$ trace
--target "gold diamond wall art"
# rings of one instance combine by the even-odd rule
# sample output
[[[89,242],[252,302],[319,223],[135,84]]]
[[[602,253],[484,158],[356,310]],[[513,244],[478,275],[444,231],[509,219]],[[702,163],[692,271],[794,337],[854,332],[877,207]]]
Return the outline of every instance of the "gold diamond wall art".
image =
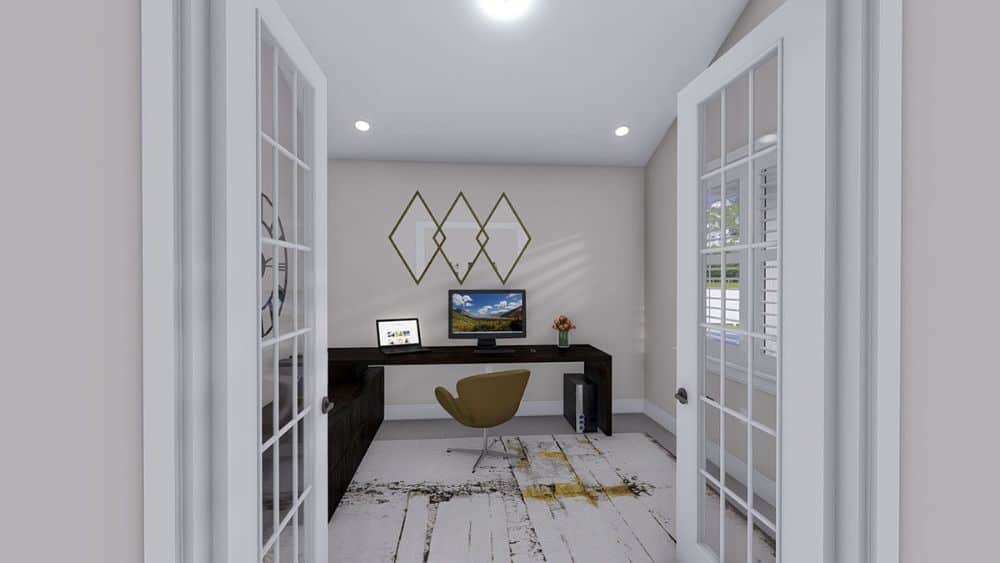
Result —
[[[440,252],[443,235],[435,216],[418,190],[410,199],[389,235],[389,241],[401,259],[407,271],[416,284],[420,283],[433,261]]]
[[[482,221],[463,192],[459,192],[439,223],[418,190],[410,199],[389,235],[389,241],[415,283],[421,282],[434,259],[440,256],[444,259],[459,285],[463,284],[476,264],[484,257],[502,284],[506,284],[530,244],[531,237],[506,193],[502,193]]]

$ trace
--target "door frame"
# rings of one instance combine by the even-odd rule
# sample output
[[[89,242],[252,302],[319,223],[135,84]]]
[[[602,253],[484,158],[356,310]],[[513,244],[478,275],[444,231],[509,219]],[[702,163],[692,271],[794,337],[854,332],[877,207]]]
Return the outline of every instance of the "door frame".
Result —
[[[838,24],[835,53],[840,59],[836,71],[841,99],[835,109],[838,138],[834,144],[838,191],[836,250],[841,288],[835,313],[845,322],[837,337],[836,363],[843,379],[836,382],[837,443],[829,445],[837,458],[834,503],[835,516],[830,523],[831,545],[839,562],[900,562],[901,315],[902,205],[902,0],[843,0],[829,12]]]
[[[210,508],[205,495],[210,477],[202,453],[208,451],[208,409],[203,400],[209,390],[205,350],[192,346],[198,339],[190,334],[210,329],[189,314],[207,303],[207,280],[193,276],[189,266],[207,258],[197,245],[207,235],[191,214],[208,202],[196,200],[209,184],[205,154],[210,139],[206,127],[208,85],[208,0],[141,0],[140,32],[142,299],[143,550],[145,563],[210,562]],[[902,0],[851,0],[846,3],[860,6],[862,26],[845,26],[845,36],[864,39],[866,67],[861,106],[867,114],[862,135],[871,156],[859,181],[868,187],[869,225],[865,241],[877,251],[868,256],[868,288],[872,314],[866,318],[871,346],[882,353],[866,356],[864,392],[872,398],[856,410],[862,421],[859,433],[868,437],[860,452],[860,463],[867,468],[855,496],[861,499],[859,512],[869,511],[873,517],[861,525],[860,556],[843,560],[898,562],[900,555],[900,451],[902,191]]]
[[[220,437],[212,434],[220,422],[216,397],[220,395],[220,377],[213,381],[212,339],[218,337],[218,315],[206,314],[214,300],[211,270],[212,246],[219,244],[211,219],[214,181],[212,151],[214,119],[212,77],[213,49],[226,48],[226,38],[217,31],[225,16],[220,7],[244,7],[239,0],[140,0],[140,118],[142,293],[142,398],[143,562],[148,563],[208,563],[225,560],[220,557],[235,540],[219,530],[227,526],[213,506],[224,506],[225,496],[212,484],[220,478],[218,463],[211,462]],[[317,232],[315,269],[326,271],[325,230]],[[326,309],[325,287],[317,287],[316,309]],[[316,325],[316,339],[326,341],[326,321]],[[326,489],[316,488],[313,493],[325,503]],[[325,161],[316,165],[317,173],[325,177]],[[325,211],[325,190],[316,208]],[[325,116],[326,104],[318,104]]]

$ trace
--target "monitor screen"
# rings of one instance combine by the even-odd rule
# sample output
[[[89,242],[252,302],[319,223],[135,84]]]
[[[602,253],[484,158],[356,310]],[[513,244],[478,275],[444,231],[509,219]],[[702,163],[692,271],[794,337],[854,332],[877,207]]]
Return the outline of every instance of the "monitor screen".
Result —
[[[453,338],[476,338],[480,337],[495,338],[526,337],[525,290],[450,290],[449,295],[449,336]]]
[[[420,344],[419,328],[417,319],[394,319],[392,320],[381,320],[377,321],[377,328],[380,347],[387,347],[405,345],[415,345]]]

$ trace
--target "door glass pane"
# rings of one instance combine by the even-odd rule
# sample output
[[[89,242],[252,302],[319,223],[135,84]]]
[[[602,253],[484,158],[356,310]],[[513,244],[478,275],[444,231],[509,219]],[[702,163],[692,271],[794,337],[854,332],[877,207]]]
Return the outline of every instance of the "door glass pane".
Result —
[[[701,133],[702,173],[706,173],[712,170],[719,168],[721,163],[722,107],[721,93],[717,93],[701,105]]]
[[[752,241],[756,243],[764,243],[777,244],[779,221],[778,215],[779,207],[777,154],[772,152],[754,159],[752,172],[754,204],[752,222],[753,236]]]
[[[727,329],[743,329],[744,311],[746,307],[745,299],[743,299],[744,278],[746,273],[746,262],[747,250],[743,249],[738,251],[728,252],[724,255],[725,265],[723,269],[724,285],[724,324]]]
[[[296,499],[301,498],[305,489],[304,442],[304,438],[306,434],[306,420],[304,419],[299,421],[295,428],[296,449],[294,455],[296,479]]]
[[[311,327],[311,320],[308,316],[308,310],[306,306],[310,298],[307,292],[309,278],[305,275],[309,268],[309,263],[311,260],[311,252],[300,252],[296,254],[293,266],[297,269],[294,278],[297,285],[295,306],[297,307],[296,320],[296,327],[299,329]]]
[[[775,486],[777,471],[777,456],[776,441],[774,436],[757,428],[753,428],[753,486],[754,496],[752,504],[754,510],[771,523],[775,522],[775,513],[776,491]]]
[[[732,496],[726,493],[726,523],[724,537],[725,550],[724,563],[747,563],[747,520],[742,509]]]
[[[747,424],[738,417],[726,413],[725,418],[725,473],[723,483],[728,492],[745,501],[747,484],[747,449],[748,443]]]
[[[755,150],[761,150],[774,145],[778,142],[779,91],[778,70],[778,58],[776,53],[754,69],[753,110]]]
[[[749,89],[749,73],[746,73],[725,88],[725,124],[726,146],[726,161],[731,162],[746,156],[749,142],[749,114],[750,110]]]
[[[725,406],[740,413],[746,414],[748,402],[747,389],[747,350],[748,338],[739,334],[727,333],[725,357],[726,359]]]
[[[296,415],[300,414],[307,403],[305,392],[305,382],[307,374],[313,373],[310,371],[313,361],[313,357],[311,347],[311,335],[304,335],[297,338],[296,348],[297,352],[298,368],[296,375],[296,398],[297,402],[296,411]]]
[[[258,106],[261,110],[257,134],[261,157],[257,169],[260,192],[260,220],[259,235],[261,376],[259,407],[262,413],[260,463],[260,561],[305,561],[304,520],[312,489],[304,461],[311,458],[306,450],[317,413],[303,407],[310,404],[308,393],[317,351],[311,348],[315,315],[311,314],[313,263],[311,256],[314,177],[309,170],[314,102],[312,89],[263,23],[259,20]]]
[[[274,476],[274,455],[275,447],[271,446],[262,453],[261,460],[261,520],[262,526],[261,545],[266,544],[272,536],[275,529]]]
[[[294,479],[295,475],[294,460],[294,433],[290,427],[279,439],[279,499],[280,519],[284,521],[295,502],[295,488]]]
[[[769,341],[758,338],[752,338],[753,366],[753,377],[754,393],[752,409],[752,420],[771,429],[777,429],[777,384],[776,357],[769,351],[771,347]]]
[[[778,251],[774,246],[769,248],[755,248],[753,252],[754,260],[753,270],[755,291],[753,324],[752,331],[771,339],[778,338],[778,306],[779,274]]]
[[[261,120],[261,129],[264,134],[273,138],[274,134],[274,86],[275,60],[273,44],[269,41],[261,43],[259,51],[259,85],[260,97],[258,108]]]
[[[310,208],[307,201],[308,193],[306,186],[310,185],[309,171],[300,165],[297,169],[296,180],[297,187],[296,192],[296,206],[295,213],[296,233],[295,240],[302,245],[306,239],[305,227],[306,225],[306,210]]]
[[[295,148],[293,152],[301,162],[308,164],[310,160],[308,154],[308,150],[312,146],[307,146],[306,139],[306,124],[304,118],[304,110],[309,102],[306,91],[301,84],[297,84],[296,99],[295,132],[296,137],[294,142]]]
[[[269,309],[270,323],[273,329],[267,336],[276,337],[291,332],[292,316],[287,301],[287,291],[290,275],[288,264],[290,252],[288,248],[280,246],[272,246],[273,256],[268,266],[269,274],[274,275],[272,290],[267,302]]]
[[[743,193],[747,182],[746,173],[747,167],[739,166],[734,169],[728,170],[723,174],[726,178],[724,220],[724,237],[725,245],[730,246],[737,245],[743,242],[744,208],[742,203],[745,199]]]
[[[283,51],[279,47],[278,51],[277,92],[277,141],[290,152],[294,151],[293,142],[294,134],[293,106],[294,92],[295,70]]]
[[[708,328],[704,331],[702,374],[702,394],[713,401],[721,403],[720,380],[720,365],[722,333],[717,329]]]
[[[260,300],[260,334],[262,338],[272,337],[274,332],[274,310],[275,280],[274,247],[267,243],[262,243],[260,251],[260,266],[261,277],[259,282]]]
[[[703,418],[702,422],[703,440],[703,461],[701,465],[703,470],[717,481],[720,481],[719,467],[720,461],[720,445],[721,411],[713,406],[704,403],[702,409]]]
[[[275,261],[277,281],[275,312],[277,319],[278,327],[277,336],[282,337],[294,331],[294,321],[292,307],[292,303],[289,298],[289,288],[293,286],[294,280],[294,272],[290,265],[290,260],[295,251],[285,247],[275,247],[276,261]]]
[[[261,352],[261,369],[262,373],[260,393],[261,409],[261,443],[265,443],[274,435],[275,420],[274,401],[275,395],[274,391],[275,387],[276,373],[275,355],[276,345],[266,345]]]
[[[306,518],[304,507],[300,507],[296,516],[297,528],[296,544],[297,546],[297,557],[295,560],[296,563],[303,563],[308,560],[306,556],[308,550],[305,540]]]
[[[723,316],[723,284],[722,255],[718,253],[702,254],[704,297],[704,323],[721,327]]]
[[[711,551],[718,558],[720,546],[720,508],[721,498],[719,490],[716,486],[704,479],[698,479],[704,484],[702,488],[704,492],[701,498],[699,536],[699,542]]]
[[[260,155],[259,181],[261,192],[260,213],[262,237],[278,239],[275,219],[277,191],[275,187],[275,175],[276,149],[266,141],[261,140],[259,146]]]
[[[295,242],[294,224],[295,208],[293,199],[295,190],[294,172],[296,165],[286,154],[278,153],[278,160],[277,211],[278,229],[274,237],[284,241]]]
[[[715,176],[702,181],[702,205],[704,244],[704,248],[716,248],[722,245],[722,224],[723,218],[721,180],[721,176]]]
[[[280,557],[279,563],[293,563],[295,556],[296,539],[295,534],[296,532],[294,519],[288,524],[281,533],[278,540],[277,552],[279,553]]]
[[[721,411],[703,399],[698,402],[703,459],[700,464],[704,476],[720,479],[724,490],[715,492],[715,504],[722,506],[721,522],[706,510],[713,487],[702,484],[706,492],[700,521],[699,538],[707,547],[720,553],[722,562],[774,561],[777,517],[779,427],[780,391],[779,356],[780,302],[780,185],[779,168],[780,127],[779,62],[777,52],[755,68],[747,71],[700,106],[699,143],[700,148],[699,211],[703,314],[699,319],[699,336],[702,340],[701,396],[719,402],[726,408]],[[719,169],[722,162],[734,164],[730,167]]]
[[[278,346],[279,359],[278,378],[278,426],[277,431],[284,427],[291,421],[293,414],[292,409],[293,397],[294,375],[295,368],[293,360],[294,346],[294,339],[281,340]]]

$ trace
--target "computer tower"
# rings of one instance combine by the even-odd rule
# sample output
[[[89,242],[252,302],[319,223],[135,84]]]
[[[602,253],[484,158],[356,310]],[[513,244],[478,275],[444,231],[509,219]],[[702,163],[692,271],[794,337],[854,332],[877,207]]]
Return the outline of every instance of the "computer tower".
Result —
[[[564,416],[574,430],[578,433],[597,431],[596,404],[596,385],[586,380],[584,374],[574,373],[566,373],[564,377]]]

